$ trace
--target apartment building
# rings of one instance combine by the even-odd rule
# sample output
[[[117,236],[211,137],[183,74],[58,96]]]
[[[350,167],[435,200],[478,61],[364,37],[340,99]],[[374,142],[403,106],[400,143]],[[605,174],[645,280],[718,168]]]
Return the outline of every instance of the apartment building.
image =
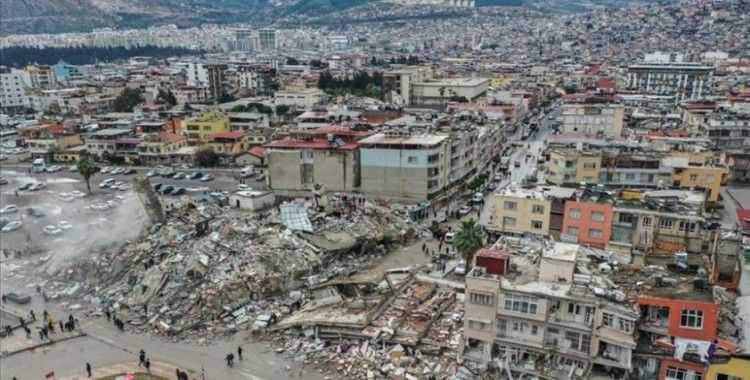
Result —
[[[561,186],[568,185],[572,185],[576,186],[582,183],[590,184],[599,183],[601,174],[602,160],[602,155],[597,151],[570,149],[553,149],[548,152],[548,174],[546,178],[547,182]]]
[[[411,104],[433,106],[442,106],[451,101],[455,101],[459,99],[464,99],[470,102],[475,100],[480,97],[485,95],[489,87],[489,80],[485,78],[449,78],[451,79],[427,80],[413,83],[410,90]]]
[[[86,150],[89,154],[100,157],[106,154],[114,154],[116,150],[116,143],[120,140],[132,136],[132,129],[122,129],[110,128],[108,129],[103,129],[90,133],[85,136],[85,140]]]
[[[201,145],[210,141],[211,134],[230,131],[230,121],[229,116],[211,111],[208,111],[199,116],[187,119],[182,123],[184,124],[183,133],[187,140],[188,145],[192,146]]]
[[[78,81],[83,80],[83,76],[79,68],[64,61],[60,60],[57,64],[51,66],[52,69],[57,80],[66,82],[71,81]]]
[[[708,117],[705,123],[702,124],[701,129],[702,134],[710,140],[711,148],[716,149],[729,151],[743,149],[750,149],[750,114],[732,113],[716,113]]]
[[[43,89],[53,88],[56,84],[56,80],[53,69],[50,65],[35,65],[29,65],[24,68],[25,76],[28,86],[32,88]]]
[[[315,139],[309,140],[288,139],[274,141],[265,145],[268,164],[268,185],[276,194],[294,196],[309,194],[316,185],[324,186],[327,191],[338,192],[350,192],[360,187],[360,157],[359,144],[355,142],[345,142],[339,139]]]
[[[579,273],[578,244],[555,243],[539,254],[539,264],[533,264],[527,257],[517,256],[502,248],[482,249],[475,255],[474,264],[466,277],[463,358],[486,363],[493,363],[506,371],[511,378],[530,376],[545,379],[589,379],[594,374],[608,373],[620,379],[633,369],[632,358],[636,343],[633,337],[638,316],[635,309],[617,302],[610,302],[620,296],[615,292],[597,295],[587,287],[593,276]]]
[[[515,187],[508,187],[490,195],[487,203],[492,211],[487,227],[488,230],[504,234],[515,234],[522,235],[528,233],[542,236],[546,236],[549,232],[551,201],[543,188],[526,189]]]
[[[383,73],[383,89],[386,101],[397,104],[407,105],[412,103],[412,85],[432,78],[432,69],[428,66],[409,66]]]
[[[417,134],[389,132],[375,134],[360,141],[361,173],[361,191],[371,196],[382,197],[401,201],[418,202],[435,200],[449,187],[448,174],[450,166],[450,137],[446,134]]]
[[[30,102],[26,94],[24,76],[23,71],[2,66],[0,66],[0,110],[11,114],[23,112],[30,106]]]
[[[610,240],[613,214],[613,205],[607,202],[598,202],[599,198],[595,196],[577,200],[565,202],[564,218],[561,239],[563,241],[576,243],[602,249],[606,247]],[[590,200],[587,198],[595,198]]]
[[[622,133],[624,114],[624,108],[618,97],[609,95],[581,94],[564,95],[563,101],[564,101],[559,119],[562,125],[560,130],[565,133],[578,132],[588,134],[595,134],[599,133],[607,135],[618,136]]]
[[[151,133],[142,135],[141,142],[137,147],[138,156],[141,162],[148,165],[155,164],[163,164],[172,162],[172,154],[176,152],[180,149],[187,146],[187,140],[183,135],[171,132],[163,132],[159,133]]]
[[[302,110],[307,110],[312,109],[314,105],[321,103],[327,96],[322,90],[315,88],[310,88],[298,91],[278,91],[274,93],[274,102],[277,106],[281,104],[296,107]]]
[[[190,86],[201,88],[205,94],[204,98],[208,101],[214,102],[218,102],[224,91],[224,73],[227,69],[227,65],[211,63],[195,63],[191,62],[187,64],[186,72],[187,76],[187,85]]]
[[[646,62],[627,66],[627,77],[624,87],[644,93],[658,95],[673,96],[676,103],[689,99],[700,99],[704,98],[712,93],[714,74],[714,67],[692,62]]]

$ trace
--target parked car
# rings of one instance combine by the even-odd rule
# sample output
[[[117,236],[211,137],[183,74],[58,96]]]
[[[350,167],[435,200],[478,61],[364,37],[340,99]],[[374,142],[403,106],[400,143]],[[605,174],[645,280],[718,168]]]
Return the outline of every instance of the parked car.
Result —
[[[163,184],[161,183],[157,183],[153,185],[153,187],[154,191],[158,192],[163,186]]]
[[[126,175],[132,175],[137,173],[137,170],[133,168],[128,168],[124,170],[123,174]]]
[[[256,178],[257,181],[264,181],[266,178],[266,174],[264,173],[260,173]]]
[[[176,173],[174,169],[169,167],[162,168],[164,169],[159,170],[159,174],[164,177],[171,177]]]
[[[158,171],[154,169],[148,171],[146,175],[147,178],[150,178],[158,175]]]
[[[45,234],[54,236],[58,235],[62,233],[62,230],[53,225],[48,225],[43,228],[43,231]]]
[[[200,180],[203,182],[207,182],[212,180],[216,177],[212,174],[208,173],[209,174],[205,174]]]
[[[466,262],[463,260],[462,259],[454,269],[454,273],[462,276],[466,274],[467,266],[466,267]]]
[[[85,197],[85,193],[82,193],[84,192],[77,190],[75,190],[69,193],[73,197],[77,198],[81,198]]]
[[[43,217],[46,215],[45,214],[41,208],[34,207],[31,207],[27,208],[27,213],[29,216],[38,217]]]
[[[63,230],[68,230],[73,228],[73,226],[68,222],[63,220],[58,222],[58,227]]]
[[[177,187],[179,188],[175,188],[171,193],[171,195],[176,196],[182,195],[186,193],[186,189],[183,187]]]
[[[18,207],[16,205],[10,204],[0,208],[0,214],[4,214],[13,213],[18,211]]]
[[[72,165],[74,166],[70,166],[69,169],[70,172],[77,172],[79,170],[77,165]]]
[[[62,167],[58,165],[52,165],[45,168],[46,172],[50,173],[57,172],[62,170]]]
[[[111,170],[110,174],[115,175],[120,175],[124,173],[125,171],[125,169],[120,167],[118,167]]]
[[[484,200],[484,194],[480,192],[478,192],[474,194],[471,200],[471,202],[476,204],[478,203],[482,203]]]
[[[194,172],[187,176],[188,179],[193,180],[200,179],[203,177],[203,173],[199,172]]]
[[[20,229],[23,225],[24,224],[20,221],[10,221],[4,227],[3,226],[1,231],[4,232],[11,232]]]
[[[0,185],[5,185],[9,183],[7,179],[3,177],[0,177]]]
[[[164,187],[162,187],[161,192],[162,195],[167,195],[171,193],[174,189],[175,188],[171,185],[167,185]]]
[[[237,190],[240,191],[251,191],[252,189],[249,185],[243,184],[238,184],[237,186]]]
[[[34,182],[28,182],[23,184],[18,187],[18,190],[27,190],[32,186],[34,185]]]
[[[108,166],[107,166],[100,168],[100,173],[104,174],[109,173],[110,173],[113,168]]]
[[[6,299],[10,301],[17,304],[28,304],[31,300],[31,296],[25,293],[21,292],[11,292],[7,294],[6,295]]]
[[[472,207],[465,205],[460,208],[459,207],[458,213],[461,217],[462,216],[469,214],[472,210]]]
[[[124,185],[125,183],[121,181],[115,181],[117,182],[113,182],[109,187],[111,189],[116,190],[120,188],[120,186]]]
[[[109,178],[104,180],[98,185],[100,189],[108,188],[117,181],[113,180],[115,179]]]
[[[455,235],[455,233],[451,232],[449,232],[445,234],[443,240],[446,244],[450,244],[454,241]]]
[[[245,166],[241,171],[241,177],[246,178],[248,178],[254,175],[254,170],[253,166]]]
[[[7,225],[7,224],[11,222],[12,221],[8,218],[4,217],[0,217],[0,229],[1,229]]]
[[[46,187],[46,184],[42,182],[38,182],[34,184],[28,189],[31,191],[37,191],[42,189]]]
[[[184,179],[185,177],[185,173],[181,172],[178,172],[172,176],[172,179],[178,180],[180,179]]]

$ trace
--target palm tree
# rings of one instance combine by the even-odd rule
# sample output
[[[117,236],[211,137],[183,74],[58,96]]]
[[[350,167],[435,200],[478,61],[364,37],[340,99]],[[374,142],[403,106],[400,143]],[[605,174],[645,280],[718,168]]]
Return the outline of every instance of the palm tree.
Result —
[[[80,173],[86,182],[87,189],[89,194],[91,194],[90,181],[91,176],[99,171],[99,168],[94,165],[88,158],[87,156],[82,156],[77,165]]]
[[[483,241],[483,234],[480,227],[473,218],[462,222],[459,229],[454,238],[453,245],[458,252],[459,250],[467,264],[470,264],[475,253],[484,246]]]

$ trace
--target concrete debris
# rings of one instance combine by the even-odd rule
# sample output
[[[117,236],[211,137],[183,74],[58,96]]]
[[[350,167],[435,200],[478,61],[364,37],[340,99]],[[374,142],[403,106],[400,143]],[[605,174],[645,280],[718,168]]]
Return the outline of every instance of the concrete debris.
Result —
[[[52,298],[84,298],[88,303],[82,308],[90,314],[102,314],[107,307],[132,330],[165,335],[174,340],[193,338],[202,342],[242,329],[264,330],[310,301],[312,286],[328,279],[353,273],[372,264],[395,244],[407,243],[423,234],[422,227],[408,220],[405,212],[369,203],[355,207],[334,196],[327,213],[315,211],[311,205],[299,200],[263,213],[252,214],[211,204],[196,206],[190,203],[167,211],[165,222],[153,225],[138,240],[92,254],[56,272],[61,281],[46,284]],[[282,212],[293,208],[297,217],[311,228],[296,228]],[[316,298],[333,302],[341,301],[338,292],[316,291]]]

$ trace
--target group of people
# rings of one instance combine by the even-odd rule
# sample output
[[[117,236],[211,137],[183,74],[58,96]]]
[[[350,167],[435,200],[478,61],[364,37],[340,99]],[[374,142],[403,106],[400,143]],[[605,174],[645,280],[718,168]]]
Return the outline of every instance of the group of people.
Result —
[[[40,340],[49,339],[49,335],[56,332],[55,326],[57,326],[60,332],[71,332],[75,330],[78,321],[71,313],[65,323],[61,320],[55,325],[54,320],[47,310],[43,310],[43,314],[44,316],[43,321],[47,321],[46,322],[37,327],[39,334]],[[28,325],[26,319],[23,317],[19,317],[19,325],[24,331],[27,339],[31,339],[31,330]],[[13,335],[13,327],[5,324],[4,329],[6,336],[10,336]],[[32,309],[29,313],[30,322],[36,321],[36,316]]]
[[[234,353],[231,352],[226,355],[225,360],[226,360],[229,367],[233,367],[234,361]],[[237,351],[238,356],[239,360],[243,360],[242,353],[243,351],[241,346],[238,346]]]
[[[139,350],[139,366],[143,366],[145,367],[147,372],[150,373],[151,361],[146,357],[146,353],[144,349]]]
[[[120,331],[124,331],[124,322],[120,319],[113,315],[109,308],[105,308],[105,313],[107,320],[108,321],[112,321],[116,328],[120,330]]]

